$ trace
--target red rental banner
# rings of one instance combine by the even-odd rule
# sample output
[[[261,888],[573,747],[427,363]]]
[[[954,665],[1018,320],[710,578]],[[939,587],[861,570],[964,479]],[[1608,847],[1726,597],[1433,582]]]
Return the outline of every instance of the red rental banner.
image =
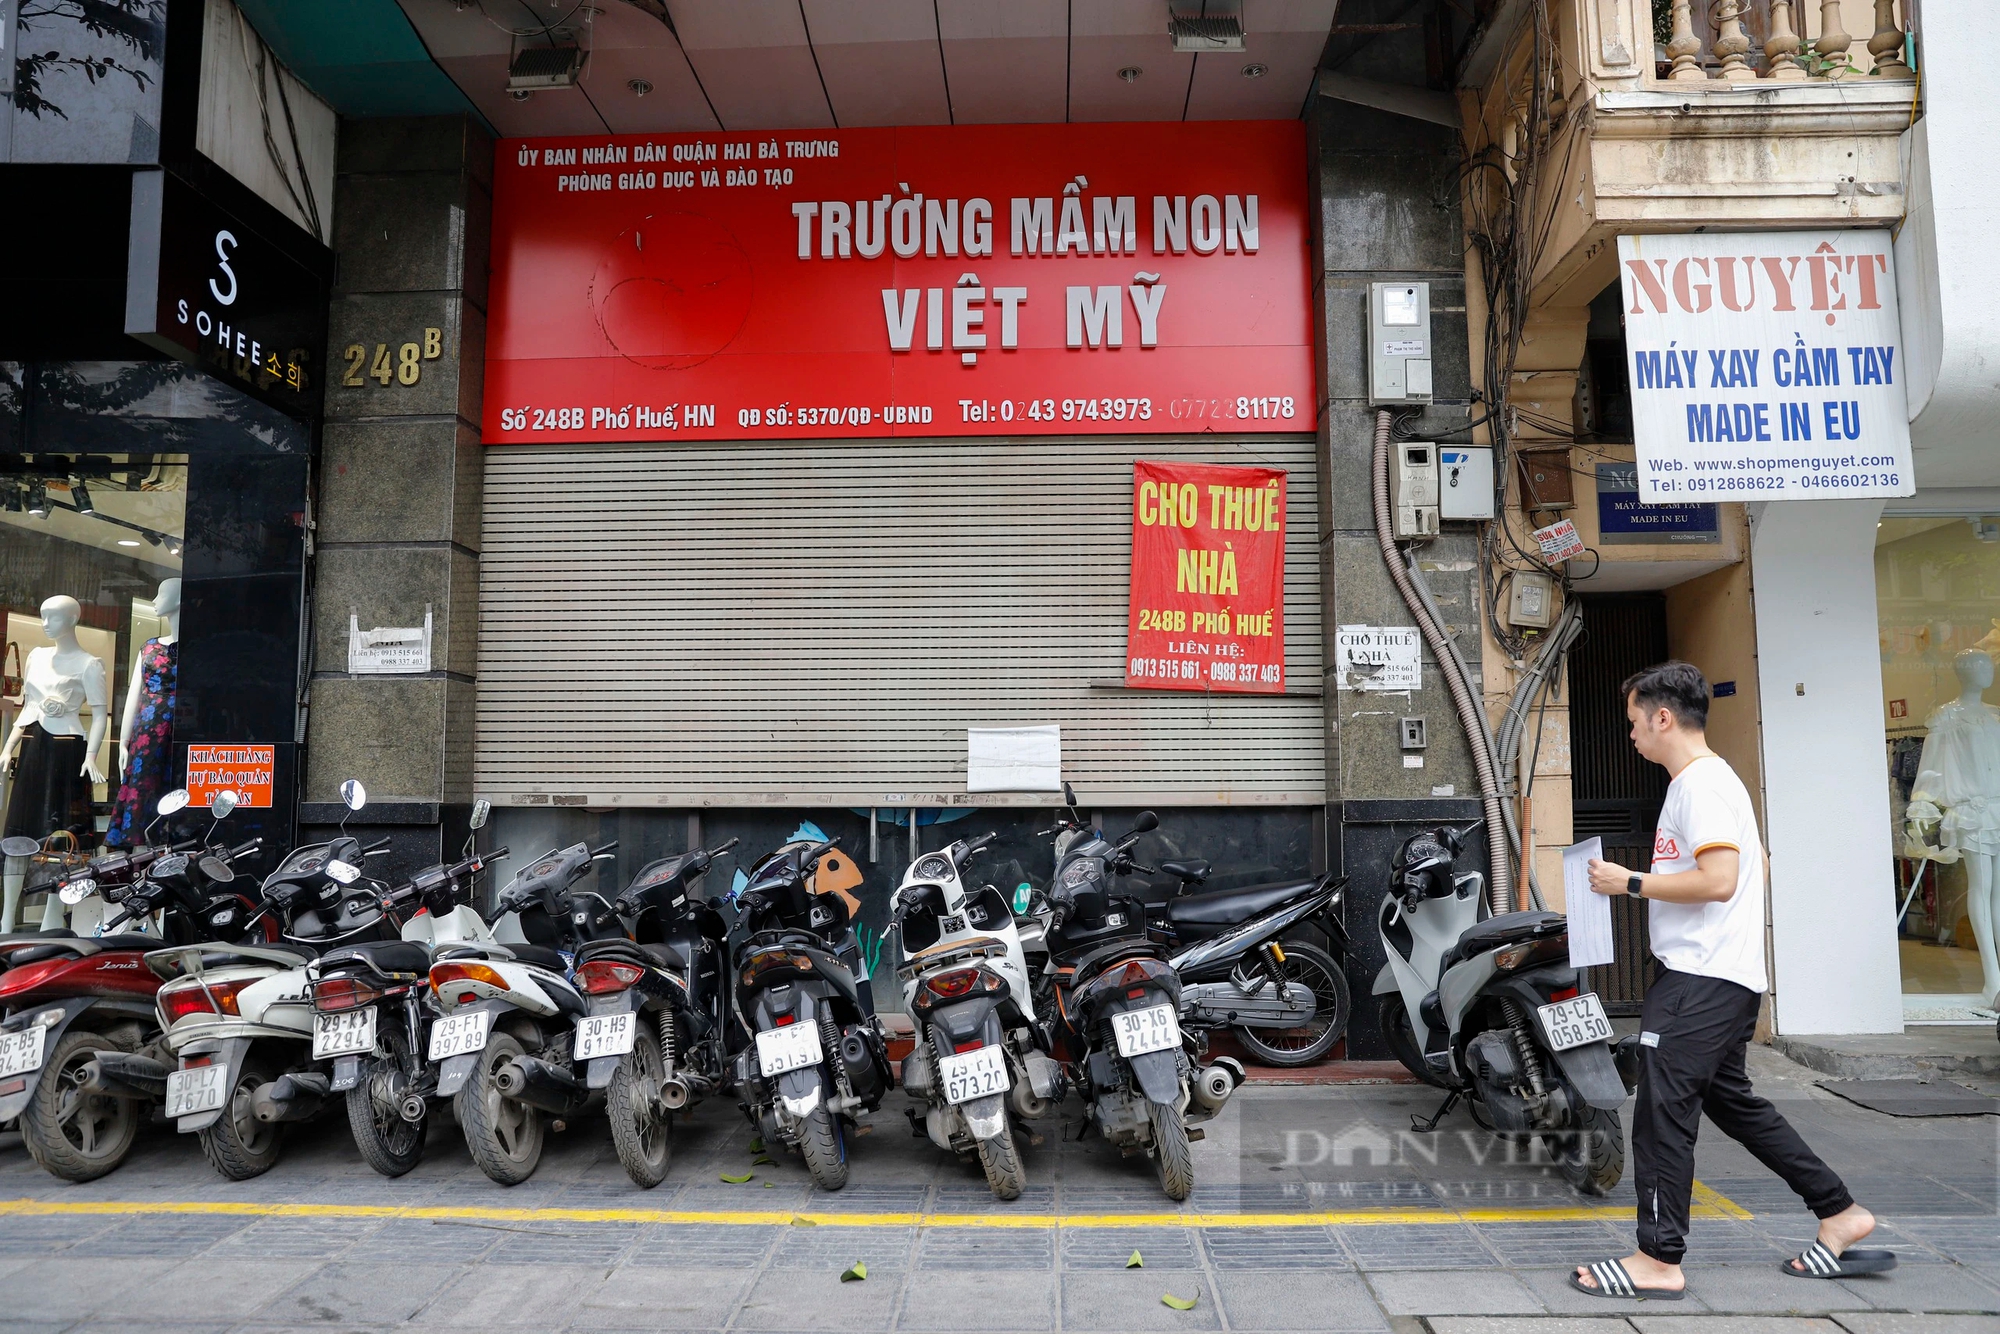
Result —
[[[1304,126],[1290,121],[896,128],[504,140],[497,149],[482,438],[488,443],[748,438],[1311,431],[1315,430]]]
[[[1175,690],[1282,693],[1284,689],[1283,595],[1285,554],[1286,474],[1282,469],[1141,461],[1136,462],[1126,685]]]

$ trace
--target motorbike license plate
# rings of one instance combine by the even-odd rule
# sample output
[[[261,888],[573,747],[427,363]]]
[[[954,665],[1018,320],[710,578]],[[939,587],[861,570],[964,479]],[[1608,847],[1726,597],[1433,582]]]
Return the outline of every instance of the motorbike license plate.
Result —
[[[1537,1012],[1553,1051],[1562,1051],[1594,1041],[1608,1041],[1614,1034],[1598,997],[1593,993],[1587,993],[1568,1000],[1539,1006]]]
[[[1117,1046],[1121,1056],[1128,1057],[1176,1047],[1180,1044],[1181,1036],[1174,1007],[1168,1003],[1144,1009],[1120,1012],[1113,1016]]]
[[[493,1017],[491,1011],[477,1011],[466,1014],[450,1015],[438,1019],[432,1029],[428,1054],[429,1060],[438,1061],[483,1051]]]
[[[636,1015],[629,1011],[622,1013],[590,1016],[580,1019],[576,1025],[573,1049],[574,1060],[581,1061],[602,1057],[621,1056],[632,1051],[635,1041]]]
[[[223,1062],[209,1065],[172,1071],[167,1076],[166,1117],[172,1119],[221,1108],[225,1098],[225,1079],[229,1068]]]
[[[320,1060],[338,1056],[373,1052],[375,1044],[377,1013],[373,1007],[363,1007],[358,1009],[333,1013],[315,1014],[314,1019],[313,1059]]]
[[[983,1047],[972,1051],[945,1055],[941,1063],[946,1100],[954,1105],[1007,1091],[1011,1084],[1003,1049],[998,1047]]]
[[[822,1061],[823,1055],[817,1025],[807,1021],[759,1032],[756,1037],[761,1073],[766,1079],[791,1070],[817,1065]]]
[[[47,1029],[39,1024],[33,1024],[19,1032],[0,1035],[0,1077],[23,1074],[37,1070],[42,1066]]]

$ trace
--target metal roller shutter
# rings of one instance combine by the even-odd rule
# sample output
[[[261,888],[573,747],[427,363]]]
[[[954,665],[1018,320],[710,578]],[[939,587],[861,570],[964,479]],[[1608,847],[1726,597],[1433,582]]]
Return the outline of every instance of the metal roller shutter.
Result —
[[[1321,804],[1325,795],[1317,496],[1312,438],[1182,438],[717,443],[546,448],[514,445],[486,449],[476,764],[477,790],[499,803],[661,806],[1006,804],[1012,798],[965,794],[966,728],[1060,723],[1065,774],[1093,804]],[[1143,458],[1285,466],[1290,504],[1285,600],[1287,696],[1134,692],[1109,687],[1123,679],[1133,460]]]

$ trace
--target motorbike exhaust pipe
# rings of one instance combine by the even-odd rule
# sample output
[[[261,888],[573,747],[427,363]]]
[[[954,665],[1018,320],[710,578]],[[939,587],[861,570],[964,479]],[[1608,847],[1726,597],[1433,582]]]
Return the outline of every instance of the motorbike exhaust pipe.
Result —
[[[588,1093],[570,1072],[533,1057],[516,1057],[494,1072],[495,1086],[503,1096],[557,1116],[571,1114],[580,1108]]]
[[[1009,1105],[1017,1117],[1024,1119],[1037,1119],[1046,1114],[1050,1107],[1050,1101],[1039,1096],[1028,1081],[1022,1080],[1015,1083],[1008,1093]]]
[[[692,1096],[692,1090],[685,1080],[678,1076],[671,1076],[665,1080],[661,1088],[660,1101],[665,1108],[671,1111],[679,1111],[688,1106]]]
[[[1236,1081],[1228,1070],[1216,1065],[1211,1065],[1197,1069],[1191,1092],[1192,1100],[1204,1110],[1212,1113],[1220,1110],[1234,1091]]]
[[[83,1067],[77,1084],[81,1092],[124,1099],[164,1099],[168,1066],[145,1057],[121,1053],[103,1052]]]
[[[398,1109],[402,1119],[411,1124],[419,1124],[425,1119],[427,1112],[426,1100],[420,1095],[410,1094],[403,1098]]]
[[[330,1080],[326,1075],[313,1072],[283,1075],[277,1080],[260,1086],[252,1093],[251,1104],[253,1114],[258,1121],[268,1123],[306,1120],[317,1114],[330,1087]]]

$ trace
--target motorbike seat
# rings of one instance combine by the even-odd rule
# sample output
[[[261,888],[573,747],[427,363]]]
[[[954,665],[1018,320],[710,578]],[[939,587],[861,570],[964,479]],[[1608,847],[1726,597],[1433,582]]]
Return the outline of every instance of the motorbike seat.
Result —
[[[1163,872],[1187,883],[1199,883],[1206,880],[1212,869],[1210,860],[1197,858],[1184,860],[1161,861],[1159,869]]]
[[[1456,943],[1446,949],[1440,959],[1439,972],[1440,977],[1458,963],[1514,942],[1551,934],[1566,929],[1566,915],[1546,910],[1530,910],[1496,915],[1463,931]]]
[[[1294,900],[1314,890],[1320,882],[1308,880],[1289,880],[1183,896],[1173,899],[1167,906],[1167,915],[1170,922],[1209,926],[1234,924],[1251,918]]]
[[[503,943],[503,948],[511,952],[517,960],[523,963],[561,973],[567,973],[568,965],[561,952],[551,947],[522,943]]]
[[[322,970],[350,961],[364,961],[375,970],[385,973],[426,974],[431,962],[431,951],[419,942],[397,940],[358,943],[337,948],[326,953],[321,959]]]

